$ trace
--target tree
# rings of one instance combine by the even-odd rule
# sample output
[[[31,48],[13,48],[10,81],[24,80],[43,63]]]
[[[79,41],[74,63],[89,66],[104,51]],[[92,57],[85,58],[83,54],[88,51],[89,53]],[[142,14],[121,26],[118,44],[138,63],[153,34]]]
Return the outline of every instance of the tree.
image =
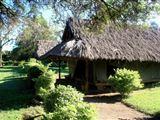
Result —
[[[109,20],[110,20],[116,23],[118,22],[125,23],[137,23],[137,21],[142,20],[142,21],[146,19],[150,14],[151,12],[155,12],[159,11],[160,6],[158,0],[28,0],[29,7],[30,9],[28,13],[30,14],[35,12],[37,8],[42,7],[46,5],[51,5],[54,10],[57,14],[58,20],[64,18],[64,15],[68,14],[77,18],[87,16],[87,19],[93,19],[98,22],[95,23],[105,22]],[[15,2],[13,2],[17,10],[22,11],[20,10],[25,10],[26,6],[24,1],[16,0],[10,0]],[[13,7],[8,9],[9,12],[1,11],[9,18],[10,18],[9,13],[11,14],[14,10]],[[5,0],[2,0],[2,2],[0,2],[0,6],[5,4],[3,4]],[[12,10],[11,13],[10,13],[10,9]]]
[[[3,62],[2,58],[3,52],[2,53],[2,48],[11,41],[14,40],[13,33],[14,35],[14,32],[18,29],[15,28],[15,24],[11,24],[7,27],[3,26],[0,30],[0,67],[2,67],[2,62]]]
[[[35,57],[35,53],[37,48],[37,42],[35,41],[42,40],[53,40],[57,39],[55,37],[54,29],[53,31],[48,25],[47,21],[40,15],[31,20],[27,20],[26,23],[26,25],[22,33],[19,34],[17,40],[17,45],[18,47],[13,50],[12,53],[13,59],[20,61],[21,60],[26,60],[32,57]]]
[[[49,27],[47,21],[42,17],[44,16],[39,15],[29,20],[27,20],[25,24],[26,24],[26,25],[22,33],[20,34],[19,35],[18,40],[23,41],[21,40],[26,41],[31,41],[42,40],[40,39],[45,40],[53,40],[55,36],[54,36],[53,32],[54,34],[54,30]]]
[[[38,9],[42,8],[45,6],[51,6],[56,14],[56,22],[59,21],[66,21],[66,15],[78,18],[84,18],[92,20],[94,24],[93,23],[92,28],[96,28],[98,31],[97,27],[100,27],[110,21],[116,24],[125,24],[123,25],[132,24],[136,24],[140,22],[144,21],[154,12],[160,12],[160,1],[158,0],[26,0],[10,0],[10,2],[7,1],[9,0],[1,0],[0,3],[0,24],[1,26],[10,24],[11,21],[16,21],[20,19],[26,18],[34,18],[34,15],[37,13]]]

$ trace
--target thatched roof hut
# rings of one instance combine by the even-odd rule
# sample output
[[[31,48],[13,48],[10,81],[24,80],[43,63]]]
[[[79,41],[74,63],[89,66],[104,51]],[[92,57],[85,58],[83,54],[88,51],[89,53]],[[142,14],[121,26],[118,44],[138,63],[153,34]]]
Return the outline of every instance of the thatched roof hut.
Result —
[[[78,58],[82,58],[94,60],[97,59],[115,60],[140,61],[151,61],[160,62],[160,32],[152,29],[149,29],[145,30],[141,28],[135,27],[130,27],[126,28],[111,26],[107,26],[103,33],[97,34],[88,32],[85,27],[89,22],[90,21],[78,20],[71,18],[70,17],[66,23],[66,25],[62,39],[62,42],[56,46],[46,54],[45,55],[44,57],[51,57],[56,56],[65,57]]]
[[[41,57],[49,51],[58,44],[58,41],[56,40],[40,40],[36,41],[36,47],[37,45],[36,50],[35,56],[38,58],[40,58]]]
[[[57,45],[43,56],[43,58],[49,57],[50,58],[56,58],[61,59],[68,60],[68,64],[71,72],[70,73],[71,77],[76,81],[82,80],[81,81],[85,80],[85,86],[92,83],[96,84],[100,82],[103,82],[107,80],[108,76],[114,73],[115,68],[120,67],[125,67],[129,69],[138,70],[140,73],[143,81],[160,81],[160,63],[159,65],[160,59],[160,32],[152,29],[145,29],[137,27],[126,27],[110,25],[106,26],[102,33],[90,32],[89,31],[86,26],[89,24],[93,24],[89,21],[83,20],[77,20],[73,18],[69,18],[66,24],[62,38],[62,42]]]

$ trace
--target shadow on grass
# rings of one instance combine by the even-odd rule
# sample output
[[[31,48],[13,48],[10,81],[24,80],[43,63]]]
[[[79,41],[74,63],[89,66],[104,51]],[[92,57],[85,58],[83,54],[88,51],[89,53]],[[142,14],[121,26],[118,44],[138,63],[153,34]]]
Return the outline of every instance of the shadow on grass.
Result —
[[[13,89],[8,90],[4,89],[0,89],[0,110],[8,110],[15,109],[17,110],[21,108],[25,108],[30,105],[31,102],[30,101],[32,100],[33,96],[32,92],[33,93],[31,90],[11,90]]]
[[[28,88],[29,87],[29,83],[26,79],[26,77],[14,77],[16,78],[11,78],[13,79],[9,78],[7,79],[6,77],[2,82],[1,80],[0,87],[0,91],[1,89],[10,90],[23,90]]]
[[[33,91],[29,89],[29,85],[28,81],[21,77],[20,78],[4,79],[6,80],[1,83],[0,84],[0,110],[18,110],[22,108],[26,108],[31,105],[31,101],[33,98]]]

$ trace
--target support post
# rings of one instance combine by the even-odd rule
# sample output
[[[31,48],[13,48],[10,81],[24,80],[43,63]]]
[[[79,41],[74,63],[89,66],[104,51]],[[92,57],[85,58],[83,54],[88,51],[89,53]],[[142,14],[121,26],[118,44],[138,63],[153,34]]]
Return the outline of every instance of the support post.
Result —
[[[59,81],[61,78],[61,63],[60,59],[58,59],[58,63],[59,71]]]
[[[85,92],[88,92],[88,84],[89,86],[88,79],[88,71],[89,73],[88,68],[88,60],[84,61],[86,62],[85,69],[85,79],[86,77],[85,84]]]

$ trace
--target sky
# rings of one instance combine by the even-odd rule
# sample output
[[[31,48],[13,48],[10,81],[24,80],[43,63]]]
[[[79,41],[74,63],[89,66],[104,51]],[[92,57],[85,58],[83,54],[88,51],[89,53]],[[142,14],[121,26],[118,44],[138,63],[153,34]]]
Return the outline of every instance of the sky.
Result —
[[[51,18],[54,18],[52,17],[56,15],[50,10],[52,9],[43,9],[42,11],[41,9],[42,15],[47,21],[50,27],[51,25],[53,28],[54,29],[55,28],[59,30],[63,30],[62,26],[58,26],[54,24],[53,23]],[[154,17],[152,19],[148,20],[148,22],[149,24],[154,23],[156,23],[160,28],[160,15],[154,15]],[[14,42],[12,42],[14,41],[10,42],[4,46],[2,50],[5,51],[11,51],[15,46]]]

